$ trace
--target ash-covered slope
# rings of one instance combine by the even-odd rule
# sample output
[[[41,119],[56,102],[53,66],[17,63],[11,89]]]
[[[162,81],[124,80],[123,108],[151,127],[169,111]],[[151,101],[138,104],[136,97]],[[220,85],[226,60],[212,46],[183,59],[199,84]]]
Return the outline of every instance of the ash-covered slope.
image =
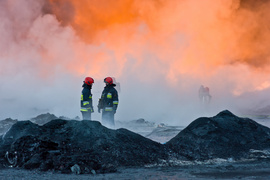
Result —
[[[81,173],[89,173],[92,169],[99,173],[113,171],[116,166],[139,166],[151,163],[157,163],[160,158],[166,159],[166,155],[162,145],[149,139],[125,129],[112,130],[105,127],[96,121],[87,121],[65,120],[57,119],[59,120],[53,120],[42,126],[40,126],[29,121],[21,121],[16,123],[12,127],[0,140],[1,156],[7,151],[9,152],[9,160],[15,165],[26,168],[38,168],[42,170],[54,169],[64,172],[70,172],[70,168],[76,164],[79,165]],[[12,155],[13,157],[16,151],[18,158],[17,162],[13,162]]]
[[[41,125],[45,124],[52,120],[58,119],[58,117],[53,114],[47,113],[45,114],[41,114],[36,117],[30,119],[30,121],[35,123]]]
[[[42,125],[49,122],[50,121],[56,119],[64,119],[64,118],[60,117],[59,118],[54,115],[54,114],[47,113],[45,114],[41,114],[36,117],[30,119],[30,121],[36,124]],[[18,120],[16,119],[7,118],[3,120],[0,120],[0,135],[1,135],[7,132],[12,125],[18,122]],[[66,119],[67,119],[66,117],[65,120]]]
[[[192,160],[202,160],[214,158],[233,158],[237,159],[244,158],[249,158],[251,149],[260,150],[270,149],[270,129],[266,127],[261,125],[250,119],[246,118],[240,118],[236,116],[226,109],[215,116],[210,118],[203,117],[199,118],[194,121],[183,130],[175,137],[165,144],[165,145],[178,155],[187,157]]]
[[[37,168],[41,170],[54,170],[69,173],[72,169],[78,173],[102,173],[115,171],[118,166],[142,166],[161,162],[164,165],[166,161],[171,165],[172,160],[206,160],[214,158],[232,158],[236,159],[260,157],[263,155],[270,159],[270,151],[264,151],[270,148],[270,129],[257,123],[251,119],[238,117],[226,110],[211,118],[202,117],[197,119],[164,145],[158,143],[125,129],[120,129],[114,130],[106,128],[96,121],[91,121],[63,120],[61,119],[53,120],[41,126],[30,121],[19,121],[12,126],[6,134],[0,137],[0,165],[3,164],[4,155],[11,165],[30,169]]]
[[[6,119],[0,121],[0,135],[1,135],[8,131],[11,126],[17,122],[19,121],[17,120],[15,120],[10,118],[6,118]]]

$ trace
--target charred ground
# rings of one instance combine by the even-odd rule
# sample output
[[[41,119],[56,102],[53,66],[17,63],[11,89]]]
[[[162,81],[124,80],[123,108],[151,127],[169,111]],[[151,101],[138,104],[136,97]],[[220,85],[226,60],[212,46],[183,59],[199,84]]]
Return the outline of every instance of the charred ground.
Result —
[[[199,160],[204,161],[217,158],[232,159],[252,159],[261,158],[268,159],[270,146],[270,129],[257,123],[251,119],[238,117],[226,110],[213,117],[208,118],[206,117],[199,118],[194,121],[177,135],[165,144],[161,144],[136,133],[123,128],[115,130],[109,129],[105,127],[100,123],[96,121],[84,121],[56,119],[42,125],[39,125],[30,121],[17,121],[6,133],[1,136],[0,143],[0,154],[2,167],[10,165],[27,169],[36,169],[44,171],[51,170],[64,173],[100,173],[115,172],[120,167],[143,167],[147,165],[159,165],[174,164],[170,163],[172,159],[178,161],[187,160],[191,161]]]
[[[255,154],[251,154],[252,150],[265,150],[270,148],[270,128],[263,126],[252,120],[248,118],[240,118],[236,116],[229,111],[226,110],[221,112],[215,116],[210,118],[203,117],[195,120],[175,137],[165,144],[169,148],[173,150],[176,154],[187,157],[192,160],[203,160],[217,158],[235,158],[233,159],[249,158]]]

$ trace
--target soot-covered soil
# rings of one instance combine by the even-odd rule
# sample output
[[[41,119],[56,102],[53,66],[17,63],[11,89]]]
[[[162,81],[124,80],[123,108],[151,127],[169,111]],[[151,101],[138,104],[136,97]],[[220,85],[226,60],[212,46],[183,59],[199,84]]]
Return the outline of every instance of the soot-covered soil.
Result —
[[[157,163],[160,158],[166,159],[167,157],[162,145],[149,139],[125,129],[112,130],[102,126],[99,122],[91,121],[59,120],[53,120],[42,126],[40,126],[29,121],[22,121],[15,124],[12,127],[1,139],[2,150],[0,155],[3,157],[5,152],[9,152],[9,156],[12,162],[12,157],[16,155],[16,160],[12,165],[30,169],[37,168],[44,171],[49,170],[56,170],[67,173],[71,171],[71,167],[77,164],[79,167],[78,173],[89,173],[93,170],[98,173],[115,172],[117,166],[142,166],[146,164]]]
[[[270,165],[268,161],[270,158],[270,129],[257,123],[251,119],[238,117],[226,110],[213,117],[206,117],[198,118],[185,128],[173,138],[165,144],[161,144],[143,136],[123,128],[115,130],[109,129],[105,127],[100,123],[96,121],[84,121],[56,119],[42,125],[39,125],[30,121],[17,121],[0,139],[0,163],[3,168],[9,166],[32,170],[26,172],[38,172],[42,171],[58,173],[91,174],[101,178],[101,174],[108,173],[107,177],[114,177],[122,171],[122,175],[134,172],[137,168],[144,172],[150,172],[149,177],[152,177],[151,172],[157,172],[161,169],[160,173],[175,174],[180,177],[182,173],[184,177],[201,176],[214,176],[219,172],[238,171],[244,173],[246,167],[250,164],[263,169]],[[244,160],[253,160],[252,163],[237,165],[231,165]],[[219,165],[219,161],[213,161],[222,158],[222,162],[230,163],[230,165]],[[158,135],[162,135],[165,131],[154,130],[150,135],[158,132]],[[8,168],[4,171],[13,171]],[[135,177],[144,176],[140,174]],[[178,130],[174,129],[173,134]],[[168,130],[168,134],[173,132]],[[191,170],[196,168],[198,171]],[[181,172],[174,172],[178,170]]]
[[[51,171],[43,172],[35,170],[27,170],[14,168],[10,168],[0,169],[0,179],[3,180],[22,180],[20,179],[34,180],[38,179],[43,180],[43,179],[50,180],[87,180],[91,179],[100,180],[107,180],[111,179],[128,180],[132,179],[133,180],[151,179],[174,180],[178,179],[185,180],[210,180],[219,179],[228,180],[235,179],[256,180],[260,179],[263,180],[270,179],[270,169],[268,160],[261,160],[259,161],[252,161],[233,163],[202,164],[191,165],[172,167],[149,167],[151,168],[141,167],[119,168],[117,172],[113,173],[99,174],[60,174],[60,173]]]
[[[179,156],[184,156],[192,160],[202,160],[216,158],[234,158],[232,159],[250,158],[250,156],[254,156],[254,150],[264,150],[268,151],[270,148],[270,128],[263,126],[252,120],[248,118],[240,118],[236,116],[230,112],[226,110],[221,112],[215,116],[210,118],[205,117],[199,118],[194,121],[190,124],[176,136],[166,143],[166,146]]]

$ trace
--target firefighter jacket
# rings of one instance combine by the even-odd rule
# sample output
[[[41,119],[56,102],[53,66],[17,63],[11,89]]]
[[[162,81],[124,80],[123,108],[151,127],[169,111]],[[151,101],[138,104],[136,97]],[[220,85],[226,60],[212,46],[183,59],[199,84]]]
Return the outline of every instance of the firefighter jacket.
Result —
[[[118,93],[116,89],[113,87],[116,85],[112,84],[114,85],[109,85],[105,86],[100,99],[98,107],[99,109],[103,109],[105,111],[113,111],[115,113],[117,109],[118,105]]]
[[[88,85],[84,83],[83,85],[83,89],[81,95],[81,111],[84,112],[89,112],[87,111],[93,112],[92,97],[91,90],[91,86]]]

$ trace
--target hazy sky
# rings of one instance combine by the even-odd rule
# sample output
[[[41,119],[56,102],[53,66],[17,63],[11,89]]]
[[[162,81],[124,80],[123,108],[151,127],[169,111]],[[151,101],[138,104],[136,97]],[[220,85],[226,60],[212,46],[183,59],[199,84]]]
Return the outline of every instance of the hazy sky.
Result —
[[[72,118],[80,115],[80,97],[82,82],[86,76],[94,77],[95,83],[92,90],[94,98],[94,108],[104,87],[103,79],[108,76],[114,77],[122,85],[119,93],[119,108],[116,116],[116,120],[129,120],[144,118],[149,121],[161,122],[182,125],[186,125],[196,118],[202,116],[212,116],[225,109],[237,113],[239,109],[248,108],[257,108],[268,104],[270,82],[269,78],[270,46],[270,2],[266,0],[258,1],[245,0],[136,0],[0,0],[0,7],[0,119],[8,118],[28,119],[47,112]],[[211,104],[206,108],[199,107],[198,98],[198,90],[201,85],[208,86],[213,97]],[[101,115],[95,110],[93,119],[100,120]]]

